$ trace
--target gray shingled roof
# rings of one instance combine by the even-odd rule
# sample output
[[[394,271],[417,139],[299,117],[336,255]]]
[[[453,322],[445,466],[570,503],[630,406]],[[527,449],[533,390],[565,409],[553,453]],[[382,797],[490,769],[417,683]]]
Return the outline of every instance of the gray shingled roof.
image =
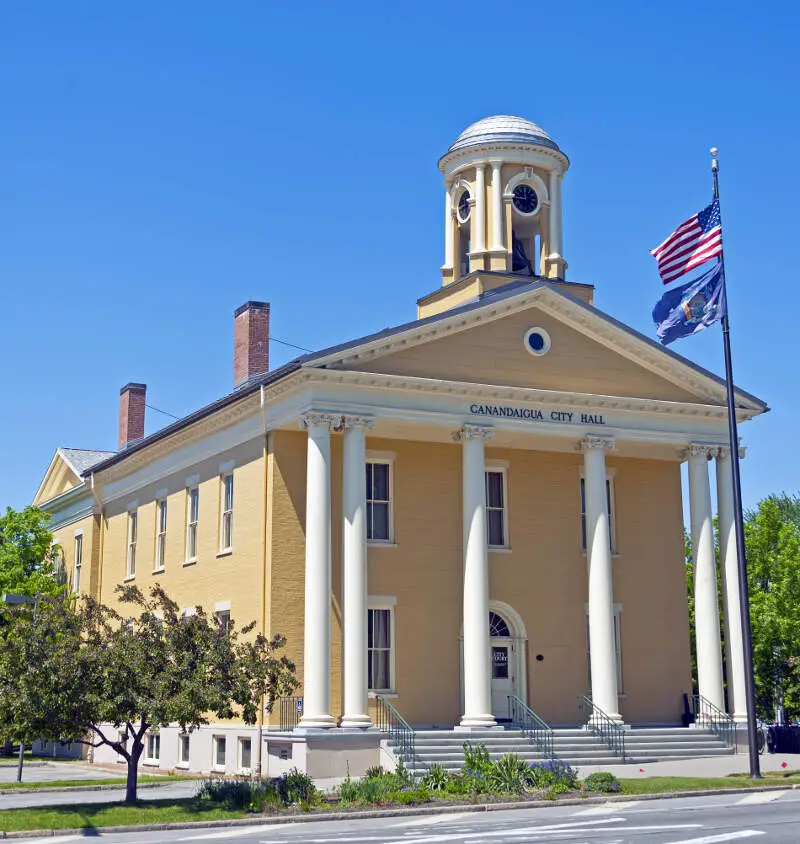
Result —
[[[80,476],[94,465],[111,456],[116,453],[111,451],[91,450],[79,449],[62,447],[58,449],[63,458],[77,475]]]

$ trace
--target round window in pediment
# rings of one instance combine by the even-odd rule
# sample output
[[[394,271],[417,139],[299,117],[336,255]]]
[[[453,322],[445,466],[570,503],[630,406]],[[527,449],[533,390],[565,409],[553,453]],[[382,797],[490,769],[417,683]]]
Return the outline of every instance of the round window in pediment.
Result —
[[[541,356],[547,353],[551,347],[551,340],[547,331],[540,327],[532,327],[526,331],[524,338],[525,347],[529,353],[535,356]]]

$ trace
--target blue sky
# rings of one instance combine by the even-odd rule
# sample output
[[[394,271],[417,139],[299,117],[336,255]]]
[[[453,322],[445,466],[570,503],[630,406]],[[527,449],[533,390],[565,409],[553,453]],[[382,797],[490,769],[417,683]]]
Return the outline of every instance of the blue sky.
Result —
[[[149,403],[180,416],[230,390],[232,379],[232,311],[248,298],[271,301],[273,336],[315,349],[413,318],[416,298],[441,284],[443,194],[436,161],[465,125],[493,113],[519,114],[540,123],[572,158],[564,187],[564,246],[571,279],[596,284],[596,305],[651,336],[650,310],[662,291],[649,250],[710,199],[709,146],[721,149],[721,188],[737,382],[767,400],[773,412],[744,427],[743,489],[746,507],[773,491],[799,489],[795,425],[800,407],[792,342],[797,337],[794,275],[798,263],[796,138],[800,129],[795,35],[800,14],[791,3],[589,2],[542,3],[208,2],[38,2],[6,0],[0,13],[3,132],[0,136],[0,281],[2,292],[0,439],[0,505],[22,506],[31,500],[56,446],[115,448],[119,389],[127,381],[147,382]],[[721,374],[721,338],[717,327],[672,348]],[[294,350],[272,343],[273,366],[295,356]],[[148,433],[170,418],[149,412]]]

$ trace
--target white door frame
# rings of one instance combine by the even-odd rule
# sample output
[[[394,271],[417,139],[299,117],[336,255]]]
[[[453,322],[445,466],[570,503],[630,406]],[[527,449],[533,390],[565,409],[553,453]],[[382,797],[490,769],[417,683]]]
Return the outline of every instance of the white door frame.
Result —
[[[528,705],[527,678],[527,632],[524,622],[518,612],[508,604],[500,601],[490,600],[489,605],[489,611],[498,613],[507,623],[512,635],[506,639],[497,639],[498,643],[503,642],[512,645],[512,663],[510,667],[513,673],[517,696]],[[463,659],[463,626],[462,628],[459,643],[460,695],[460,712],[464,712],[464,682]],[[487,616],[487,629],[489,620]]]

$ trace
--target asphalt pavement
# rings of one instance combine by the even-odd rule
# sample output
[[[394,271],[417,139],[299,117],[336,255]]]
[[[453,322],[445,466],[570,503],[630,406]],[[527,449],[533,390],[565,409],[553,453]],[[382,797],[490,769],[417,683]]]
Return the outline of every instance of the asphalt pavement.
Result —
[[[797,844],[800,839],[800,792],[780,791],[643,801],[611,802],[584,807],[568,806],[477,813],[458,811],[441,815],[298,823],[244,827],[100,834],[93,830],[56,838],[27,839],[26,844],[57,844],[89,837],[102,839],[103,844],[171,844],[175,842],[242,842],[248,844],[422,844],[525,844],[529,842],[566,842],[570,844],[722,844],[726,842],[749,841],[771,844]]]

